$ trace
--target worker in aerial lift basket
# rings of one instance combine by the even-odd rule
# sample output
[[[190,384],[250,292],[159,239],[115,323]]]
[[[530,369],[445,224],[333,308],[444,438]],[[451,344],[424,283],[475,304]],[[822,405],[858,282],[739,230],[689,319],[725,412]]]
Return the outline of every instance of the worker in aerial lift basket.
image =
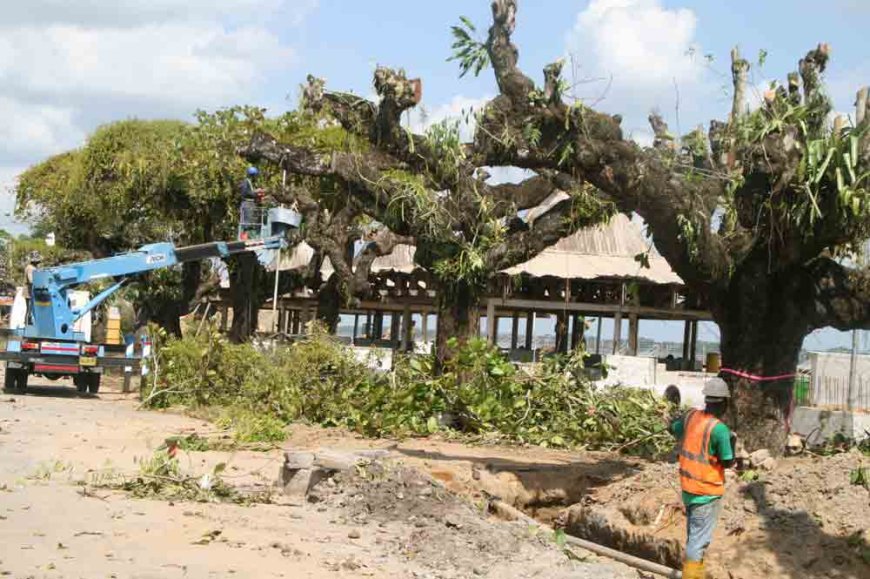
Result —
[[[679,440],[679,470],[683,501],[685,505],[687,517],[687,539],[683,575],[683,579],[703,579],[705,575],[703,559],[705,552],[711,541],[721,509],[725,486],[725,470],[734,464],[734,437],[729,429],[720,419],[726,411],[730,394],[727,383],[719,377],[708,379],[703,388],[705,399],[705,410],[692,409],[683,417],[672,422],[671,431]]]
[[[259,232],[260,227],[259,218],[257,214],[258,203],[262,202],[264,194],[264,190],[260,188],[255,188],[255,182],[259,174],[259,170],[253,166],[249,166],[246,172],[246,178],[240,183],[240,194],[241,198],[240,209],[240,228],[244,239],[249,231],[255,231]]]

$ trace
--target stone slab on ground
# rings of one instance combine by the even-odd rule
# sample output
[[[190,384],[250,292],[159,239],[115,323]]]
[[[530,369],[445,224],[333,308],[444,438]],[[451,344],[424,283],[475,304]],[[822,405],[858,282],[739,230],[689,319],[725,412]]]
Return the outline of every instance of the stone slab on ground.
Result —
[[[350,470],[359,465],[368,463],[388,456],[389,452],[385,450],[352,450],[318,449],[316,450],[289,450],[284,453],[285,460],[279,471],[278,485],[282,488],[285,495],[301,497],[307,496],[318,484],[336,473]]]

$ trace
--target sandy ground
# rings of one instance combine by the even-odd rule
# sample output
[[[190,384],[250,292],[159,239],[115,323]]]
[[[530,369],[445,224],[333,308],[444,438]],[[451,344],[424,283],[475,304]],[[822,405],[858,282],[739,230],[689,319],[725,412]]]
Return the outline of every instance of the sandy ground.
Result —
[[[443,512],[412,505],[398,514],[360,519],[343,498],[316,503],[239,505],[170,502],[134,499],[121,492],[83,485],[109,473],[135,474],[138,459],[148,457],[169,435],[215,432],[212,424],[184,416],[136,410],[136,400],[108,389],[97,397],[80,397],[68,384],[35,381],[27,395],[0,395],[0,576],[23,577],[141,578],[210,577],[518,577],[637,578],[637,572],[624,566],[583,553],[580,561],[569,560],[549,538],[531,537],[516,525],[487,519],[472,508],[472,502],[449,494],[449,512],[463,516],[465,523],[444,525],[438,518]],[[496,450],[435,441],[414,441],[401,444],[365,441],[342,433],[293,426],[289,448],[388,446],[403,463],[433,474],[439,488],[467,491],[470,498],[502,475],[501,468],[509,468],[513,481],[540,455],[530,451]],[[279,452],[184,453],[181,467],[190,472],[205,472],[218,461],[229,464],[224,477],[230,484],[268,489],[276,479],[283,455]],[[583,485],[627,471],[631,463],[601,464],[564,453],[549,453],[545,459],[561,476]],[[566,485],[549,483],[531,491],[508,483],[493,486],[504,494],[533,492],[543,507],[550,499],[558,503]],[[365,502],[369,492],[375,509],[395,488],[354,487],[349,498]],[[440,489],[434,496],[445,503]]]

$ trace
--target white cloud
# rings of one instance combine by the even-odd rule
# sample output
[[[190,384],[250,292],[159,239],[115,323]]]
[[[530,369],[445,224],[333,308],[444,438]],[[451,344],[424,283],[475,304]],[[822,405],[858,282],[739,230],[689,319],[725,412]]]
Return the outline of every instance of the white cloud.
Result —
[[[24,167],[0,167],[0,228],[16,235],[24,233],[28,230],[26,225],[15,220],[14,215],[15,204],[14,189],[18,175],[24,170]]]
[[[0,109],[4,114],[4,124],[0,126],[0,171],[17,171],[48,156],[79,145],[98,124],[124,118],[190,117],[197,108],[212,108],[254,101],[269,76],[295,65],[294,51],[273,28],[278,24],[284,29],[297,25],[318,5],[316,0],[29,0],[5,6],[0,24]],[[2,183],[5,187],[14,180],[5,175]]]
[[[209,20],[232,18],[245,21],[266,20],[285,7],[283,0],[56,0],[28,0],[24,2],[16,2],[4,7],[0,27],[16,27],[22,25],[40,25],[65,24],[89,27],[137,27],[146,23],[167,22],[196,19]],[[290,24],[296,24],[318,5],[318,0],[293,0],[286,14]]]
[[[40,29],[26,27],[7,32],[0,41],[0,81],[6,90],[53,99],[63,95],[65,99],[128,97],[194,108],[222,104],[231,99],[247,97],[262,74],[270,69],[292,61],[292,49],[283,45],[275,35],[261,28],[251,26],[228,31],[217,22],[149,25],[130,29],[90,29],[64,25]]]
[[[696,79],[701,71],[700,62],[689,53],[693,50],[697,51],[694,40],[697,20],[694,13],[688,9],[667,10],[659,0],[593,0],[586,9],[578,15],[570,44],[579,51],[593,54],[600,70],[612,74],[619,85],[628,82],[643,86],[669,84],[676,78],[678,82]]]
[[[702,49],[696,39],[697,17],[692,10],[684,8],[667,8],[661,0],[592,0],[586,8],[578,14],[575,24],[566,37],[566,52],[576,67],[574,82],[592,79],[602,80],[581,83],[578,96],[602,111],[622,114],[624,134],[644,143],[651,139],[647,117],[651,110],[658,109],[670,123],[673,132],[687,132],[700,122],[706,123],[704,105],[722,100],[715,83],[711,83]]]
[[[82,137],[81,131],[74,125],[73,112],[71,108],[26,103],[0,96],[0,108],[3,112],[4,121],[0,126],[0,157],[6,165],[24,162],[34,157],[42,157],[63,148],[74,146]]]

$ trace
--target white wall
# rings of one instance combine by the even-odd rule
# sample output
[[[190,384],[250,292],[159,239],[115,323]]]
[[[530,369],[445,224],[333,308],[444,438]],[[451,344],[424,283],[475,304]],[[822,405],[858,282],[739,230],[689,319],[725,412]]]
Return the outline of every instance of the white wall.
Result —
[[[814,352],[808,355],[812,373],[811,400],[812,406],[838,406],[845,407],[847,404],[850,367],[850,355],[843,353],[829,353]],[[858,355],[856,368],[857,376],[854,389],[852,393],[854,408],[870,408],[870,356],[864,355]]]

